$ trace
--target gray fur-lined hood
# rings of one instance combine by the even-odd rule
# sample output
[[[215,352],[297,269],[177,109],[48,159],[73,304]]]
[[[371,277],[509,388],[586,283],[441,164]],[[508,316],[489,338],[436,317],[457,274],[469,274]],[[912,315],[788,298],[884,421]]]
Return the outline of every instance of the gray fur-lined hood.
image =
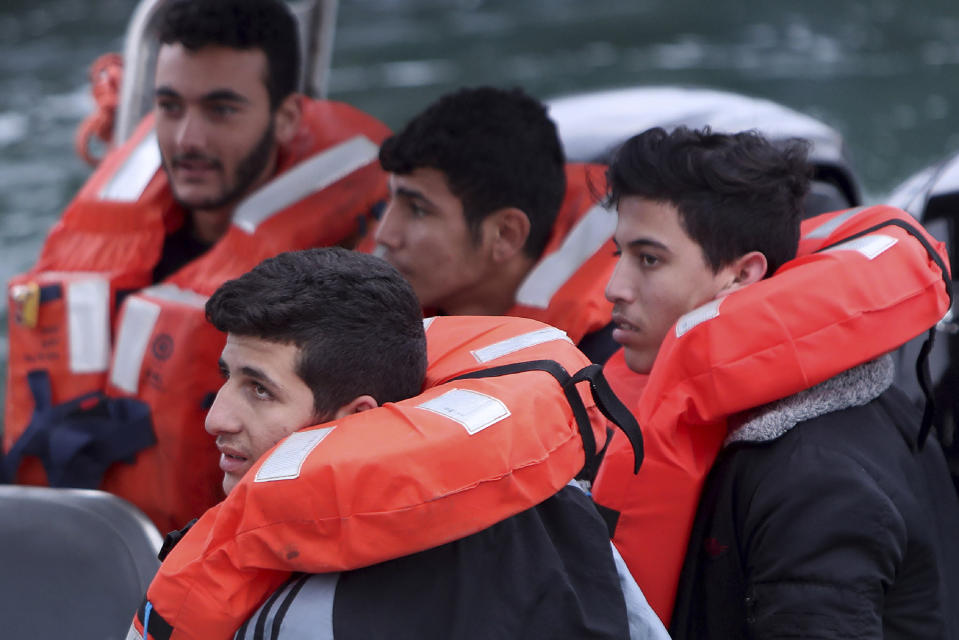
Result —
[[[892,358],[888,354],[854,367],[804,391],[742,413],[730,420],[731,431],[723,446],[736,442],[764,442],[774,440],[783,435],[798,423],[850,407],[865,405],[880,395],[892,384],[894,376],[894,366]]]

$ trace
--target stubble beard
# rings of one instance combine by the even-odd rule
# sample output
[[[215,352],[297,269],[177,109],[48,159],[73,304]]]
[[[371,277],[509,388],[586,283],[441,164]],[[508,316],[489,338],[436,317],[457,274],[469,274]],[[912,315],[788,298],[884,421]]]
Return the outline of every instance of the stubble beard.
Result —
[[[184,201],[178,195],[175,188],[171,188],[175,201],[186,210],[191,211],[217,210],[235,204],[247,195],[250,188],[260,176],[269,162],[274,149],[274,125],[271,117],[270,123],[257,143],[250,152],[238,164],[234,173],[232,185],[227,185],[224,191],[219,197],[211,198],[198,204]],[[169,162],[164,161],[163,166],[171,186],[174,185]],[[222,172],[222,164],[216,161],[219,168]]]

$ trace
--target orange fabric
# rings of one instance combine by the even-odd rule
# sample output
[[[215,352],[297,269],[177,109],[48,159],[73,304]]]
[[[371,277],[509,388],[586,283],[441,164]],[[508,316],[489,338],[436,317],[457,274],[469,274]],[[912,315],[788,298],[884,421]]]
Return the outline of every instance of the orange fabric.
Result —
[[[96,166],[100,160],[92,155],[89,149],[90,140],[95,136],[108,145],[112,144],[114,122],[123,72],[123,57],[116,53],[108,53],[98,57],[91,66],[89,72],[89,77],[96,110],[81,122],[75,134],[74,147],[77,155],[91,166]]]
[[[150,405],[159,445],[140,454],[135,465],[115,465],[107,474],[103,487],[132,501],[152,518],[161,531],[179,528],[221,497],[216,451],[203,432],[207,394],[215,392],[221,383],[216,362],[224,338],[206,323],[202,309],[135,293],[126,299],[145,298],[160,306],[160,317],[148,343],[136,396]],[[165,235],[183,223],[183,212],[173,199],[163,169],[156,172],[136,202],[103,201],[99,194],[154,127],[149,115],[126,143],[108,154],[50,232],[34,269],[11,281],[12,285],[34,282],[51,283],[76,277],[63,272],[85,272],[103,275],[110,283],[110,322],[114,335],[123,312],[116,309],[117,292],[137,291],[150,284],[153,268],[159,259]],[[207,297],[225,280],[239,276],[264,259],[283,251],[350,242],[376,203],[386,197],[385,176],[374,161],[269,217],[250,234],[234,225],[209,251],[172,275],[166,282]],[[26,373],[38,367],[50,369],[55,403],[99,389],[117,395],[126,393],[107,384],[107,372],[78,375],[70,371],[63,331],[67,321],[63,303],[41,304],[37,329],[18,323],[14,314],[10,314],[10,350],[3,450],[8,450],[28,425],[34,404],[26,383]],[[362,134],[377,146],[390,132],[382,123],[344,104],[304,99],[301,126],[293,140],[280,150],[277,176],[329,147]],[[46,485],[45,475],[36,458],[27,457],[21,467],[17,482]],[[158,357],[151,346],[162,334],[175,345],[171,358]]]
[[[866,207],[820,239],[809,234],[843,212],[830,213],[805,221],[799,256],[782,267],[774,276],[722,298],[717,316],[699,323],[680,336],[668,333],[633,412],[644,433],[645,459],[639,475],[632,475],[621,434],[614,435],[592,490],[597,503],[621,513],[613,539],[653,609],[668,626],[688,539],[702,484],[725,438],[727,416],[794,394],[894,349],[934,325],[946,312],[949,302],[941,270],[918,241],[898,227],[886,226],[868,235],[887,247],[871,259],[856,250],[812,252],[893,218],[919,226],[908,214],[889,206]],[[924,234],[946,265],[949,261],[943,244]]]
[[[572,374],[590,363],[567,339],[554,339],[480,363],[474,352],[480,348],[548,327],[532,320],[504,317],[436,317],[427,330],[429,361],[425,390],[420,396],[336,421],[327,436],[301,462],[298,478],[275,481],[253,481],[272,455],[268,452],[245,476],[226,500],[206,513],[168,556],[147,592],[155,611],[174,627],[172,638],[228,638],[292,572],[318,573],[358,568],[427,549],[475,533],[537,504],[559,491],[585,464],[579,430],[562,389],[547,372],[446,382],[452,377],[475,370],[516,362],[551,358]],[[475,391],[495,398],[509,409],[509,415],[472,434],[457,422],[418,406],[454,389]],[[600,447],[605,439],[606,422],[584,385],[579,389]]]
[[[613,391],[626,407],[636,407],[648,380],[648,375],[636,373],[630,370],[626,364],[623,349],[619,348],[603,365],[603,372]]]

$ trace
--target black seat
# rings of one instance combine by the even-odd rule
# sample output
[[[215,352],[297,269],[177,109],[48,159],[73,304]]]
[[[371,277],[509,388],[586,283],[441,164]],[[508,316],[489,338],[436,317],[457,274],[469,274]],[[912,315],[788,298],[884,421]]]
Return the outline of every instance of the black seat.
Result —
[[[101,491],[0,485],[0,637],[19,640],[67,638],[101,640],[125,638],[134,613],[159,565],[156,555],[162,540],[157,529],[135,506],[118,497]]]

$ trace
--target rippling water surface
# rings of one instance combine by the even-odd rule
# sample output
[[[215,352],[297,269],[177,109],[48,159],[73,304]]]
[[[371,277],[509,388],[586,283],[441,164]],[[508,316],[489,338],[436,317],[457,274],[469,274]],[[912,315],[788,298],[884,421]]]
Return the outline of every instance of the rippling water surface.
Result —
[[[711,4],[672,0],[527,0],[517,1],[341,0],[329,96],[356,105],[396,128],[434,98],[455,87],[474,84],[519,85],[541,98],[600,88],[669,83],[715,87],[772,99],[825,120],[843,133],[868,200],[875,201],[911,173],[959,147],[959,5],[953,0],[925,0],[920,3],[891,0],[768,2],[757,0],[719,0]],[[92,105],[86,85],[85,70],[100,53],[122,49],[122,33],[134,5],[127,0],[5,0],[0,16],[0,276],[2,282],[33,264],[45,233],[90,171],[72,152],[73,130]],[[0,304],[0,369],[4,370],[7,352],[5,297]]]

